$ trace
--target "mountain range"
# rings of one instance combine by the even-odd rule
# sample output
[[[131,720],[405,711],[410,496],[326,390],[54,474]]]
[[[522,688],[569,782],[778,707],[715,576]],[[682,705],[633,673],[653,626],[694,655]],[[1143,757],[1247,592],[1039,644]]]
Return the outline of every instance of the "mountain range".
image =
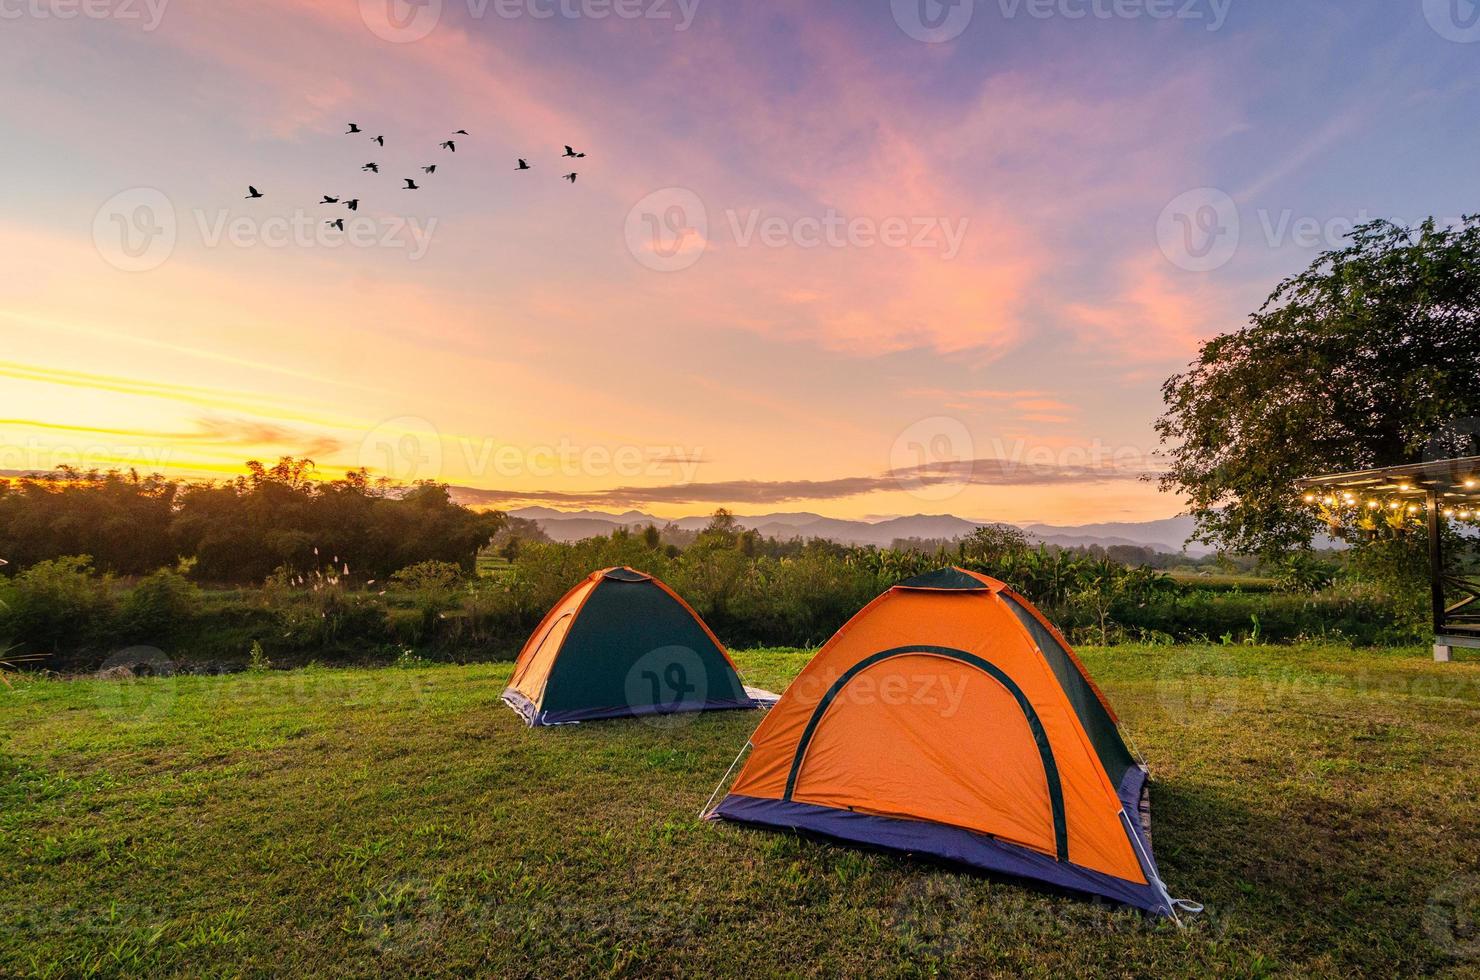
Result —
[[[913,515],[870,521],[836,519],[809,512],[786,512],[735,517],[741,526],[775,538],[823,538],[845,544],[887,546],[903,538],[950,539],[960,537],[989,522],[950,515]],[[1194,528],[1190,516],[1145,522],[1119,522],[1066,526],[1032,523],[1019,526],[1032,541],[1068,547],[1110,546],[1119,545],[1146,547],[1163,552],[1201,556],[1212,551],[1204,545],[1186,543]],[[540,506],[509,509],[509,515],[534,521],[555,541],[572,541],[609,533],[620,528],[638,529],[652,523],[661,528],[670,523],[683,530],[701,530],[711,519],[709,514],[666,520],[633,509],[619,514],[593,510],[563,511]],[[475,499],[463,499],[454,486],[453,498],[465,503],[480,503]]]

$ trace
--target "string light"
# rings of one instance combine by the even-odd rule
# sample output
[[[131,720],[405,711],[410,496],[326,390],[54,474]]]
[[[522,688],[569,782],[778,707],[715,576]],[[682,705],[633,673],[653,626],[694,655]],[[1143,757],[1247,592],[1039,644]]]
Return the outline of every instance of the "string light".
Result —
[[[1311,493],[1306,493],[1303,498],[1306,503],[1310,504],[1315,502],[1317,498],[1315,494]]]
[[[1374,510],[1379,509],[1381,505],[1380,502],[1374,499],[1367,502],[1367,507]]]

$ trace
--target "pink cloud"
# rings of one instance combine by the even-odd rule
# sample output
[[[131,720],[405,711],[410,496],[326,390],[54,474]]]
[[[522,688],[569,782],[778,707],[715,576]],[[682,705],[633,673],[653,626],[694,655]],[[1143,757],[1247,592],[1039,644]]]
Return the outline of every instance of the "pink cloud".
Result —
[[[1122,364],[1134,367],[1184,363],[1194,355],[1202,342],[1217,333],[1238,325],[1231,316],[1228,294],[1205,274],[1186,272],[1174,266],[1156,249],[1125,260],[1118,268],[1116,293],[1106,301],[1067,303],[1063,311],[1079,337]]]

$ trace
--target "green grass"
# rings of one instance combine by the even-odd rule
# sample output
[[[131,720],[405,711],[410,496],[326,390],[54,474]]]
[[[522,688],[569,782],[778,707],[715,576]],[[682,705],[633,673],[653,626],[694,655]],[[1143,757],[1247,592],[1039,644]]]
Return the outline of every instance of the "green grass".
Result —
[[[530,732],[498,700],[510,665],[324,670],[124,682],[24,681],[0,700],[0,975],[613,974],[1183,974],[1351,976],[1476,971],[1479,967],[1480,663],[1432,664],[1423,650],[1373,651],[1320,647],[1120,647],[1084,653],[1153,769],[1154,848],[1172,892],[1207,902],[1208,912],[1184,930],[1120,909],[878,854],[694,818],[758,718],[754,713],[707,713],[668,727],[630,720]],[[780,689],[806,661],[806,652],[763,651],[737,655],[749,682]]]

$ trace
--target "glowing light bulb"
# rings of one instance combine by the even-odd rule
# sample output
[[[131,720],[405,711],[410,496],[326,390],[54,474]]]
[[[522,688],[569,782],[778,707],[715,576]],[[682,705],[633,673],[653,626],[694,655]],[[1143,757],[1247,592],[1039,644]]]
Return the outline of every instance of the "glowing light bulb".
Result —
[[[1399,509],[1400,505],[1397,501],[1394,501],[1389,504],[1390,509],[1396,510]]]
[[[1407,509],[1409,513],[1416,513],[1419,511],[1419,507],[1416,505],[1409,505]]]
[[[1370,500],[1366,503],[1369,509],[1377,509],[1381,506],[1378,500]]]
[[[1316,499],[1316,495],[1312,493],[1306,493],[1303,498],[1306,503],[1314,503]]]

